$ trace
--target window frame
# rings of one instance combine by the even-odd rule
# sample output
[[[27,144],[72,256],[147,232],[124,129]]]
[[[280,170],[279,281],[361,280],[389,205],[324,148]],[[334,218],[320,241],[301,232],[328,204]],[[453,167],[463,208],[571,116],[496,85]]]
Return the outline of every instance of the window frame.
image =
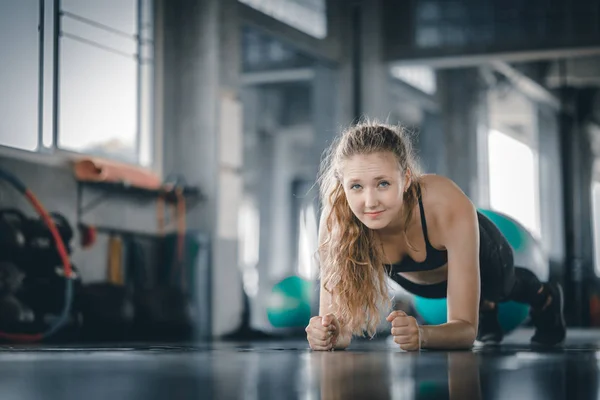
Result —
[[[141,94],[143,82],[141,73],[143,60],[142,45],[140,38],[142,34],[142,0],[137,0],[136,25],[136,33],[133,37],[136,42],[136,101],[136,162],[128,161],[105,154],[101,155],[89,152],[66,149],[59,146],[60,128],[59,123],[60,59],[61,22],[64,15],[60,6],[62,0],[39,0],[38,28],[38,71],[37,148],[32,150],[24,149],[0,143],[0,157],[4,157],[53,166],[65,166],[75,159],[85,157],[100,157],[147,168],[162,176],[159,151],[162,147],[154,119],[155,102],[156,60],[155,54],[156,32],[155,0],[147,0],[152,11],[153,27],[151,39],[143,39],[151,43],[153,56],[150,60],[150,71],[148,77],[147,100],[149,108],[146,124],[148,131],[143,133],[141,116],[144,99]],[[148,135],[150,162],[143,166],[141,160],[141,143],[144,134]],[[51,143],[46,143],[52,137]]]

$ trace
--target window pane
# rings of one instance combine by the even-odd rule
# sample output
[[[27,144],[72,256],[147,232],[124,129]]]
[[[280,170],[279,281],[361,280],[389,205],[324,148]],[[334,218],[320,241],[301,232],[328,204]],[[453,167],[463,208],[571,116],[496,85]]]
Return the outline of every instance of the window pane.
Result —
[[[137,64],[134,59],[115,54],[65,37],[61,39],[60,50],[61,54],[60,67],[59,146],[66,149],[82,152],[105,155],[137,163],[136,146],[136,112]]]
[[[489,135],[488,147],[489,155],[490,203],[492,209],[502,212],[514,218],[521,223],[535,236],[540,237],[538,193],[538,181],[537,177],[536,156],[531,148],[525,144],[507,135],[497,131],[491,131]]]
[[[78,19],[72,18],[67,15],[61,21],[61,28],[63,36],[70,36],[85,41],[89,41],[100,46],[134,57],[137,50],[137,44],[135,37],[126,35],[100,27]]]
[[[132,35],[136,35],[137,7],[137,0],[61,0],[61,4],[62,10],[75,14],[79,16],[127,33]]]
[[[8,146],[28,150],[35,150],[38,145],[39,53],[39,35],[38,31],[39,15],[39,2],[35,0],[2,0],[0,4],[0,66],[0,86],[2,90],[0,96],[0,145]]]

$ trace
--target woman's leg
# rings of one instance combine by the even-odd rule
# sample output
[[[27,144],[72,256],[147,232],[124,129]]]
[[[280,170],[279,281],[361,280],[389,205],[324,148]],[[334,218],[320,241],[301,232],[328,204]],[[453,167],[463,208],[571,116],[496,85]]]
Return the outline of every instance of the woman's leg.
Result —
[[[536,330],[534,335],[531,339],[533,343],[550,346],[555,345],[563,341],[566,335],[566,326],[563,313],[563,294],[560,285],[549,283],[543,283],[536,277],[534,273],[524,268],[515,267],[515,283],[512,290],[507,299],[523,303],[529,304],[531,308],[531,318]]]
[[[500,300],[495,296],[486,296],[483,290],[480,311],[480,326],[478,340],[484,344],[499,343],[503,338],[503,333],[498,320],[498,303],[502,301],[514,301],[530,305],[531,309],[530,315],[536,330],[534,335],[531,339],[533,343],[548,346],[556,345],[564,340],[566,333],[566,326],[563,314],[563,297],[562,288],[558,285],[550,283],[542,283],[532,271],[519,267],[514,267],[514,276],[512,289],[506,297]]]
[[[485,216],[478,214],[480,235],[480,267],[481,295],[479,319],[479,326],[477,340],[485,344],[499,344],[503,339],[504,333],[498,319],[498,311],[497,304],[505,298],[511,291],[515,283],[515,274],[513,250],[506,239],[494,224]]]
[[[513,300],[531,305],[531,316],[537,331],[531,341],[541,344],[552,345],[563,340],[565,335],[565,324],[563,316],[563,296],[560,286],[539,281],[535,274],[525,268],[515,267],[513,251],[506,239],[495,225],[486,217],[479,213],[480,243],[481,305],[480,312],[480,326],[478,340],[485,342],[499,342],[503,336],[502,330],[497,319],[497,302]]]
[[[548,293],[544,289],[544,285],[533,272],[525,268],[519,267],[515,267],[515,282],[511,292],[507,297],[511,300],[522,303],[525,303],[537,309],[542,308],[548,304],[551,299]]]
[[[504,333],[498,318],[498,304],[510,290],[514,284],[514,268],[512,264],[512,257],[510,257],[510,262],[497,262],[491,263],[488,261],[480,266],[481,284],[481,293],[479,319],[479,325],[477,341],[484,344],[498,344],[504,339]]]
[[[499,344],[503,339],[504,333],[498,319],[498,315],[497,302],[482,299],[480,303],[479,322],[479,327],[477,337],[477,341],[484,344]]]

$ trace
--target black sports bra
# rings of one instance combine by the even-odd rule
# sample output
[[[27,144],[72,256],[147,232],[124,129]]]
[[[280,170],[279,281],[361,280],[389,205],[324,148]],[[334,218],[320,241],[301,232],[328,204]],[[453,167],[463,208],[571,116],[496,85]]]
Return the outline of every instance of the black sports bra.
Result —
[[[416,262],[410,256],[405,256],[403,260],[397,263],[390,265],[386,265],[387,269],[391,267],[391,273],[412,272],[433,270],[443,266],[448,262],[447,250],[439,250],[433,247],[429,241],[427,231],[427,227],[421,193],[419,185],[417,188],[418,200],[421,216],[421,222],[426,248],[426,259],[422,262]]]

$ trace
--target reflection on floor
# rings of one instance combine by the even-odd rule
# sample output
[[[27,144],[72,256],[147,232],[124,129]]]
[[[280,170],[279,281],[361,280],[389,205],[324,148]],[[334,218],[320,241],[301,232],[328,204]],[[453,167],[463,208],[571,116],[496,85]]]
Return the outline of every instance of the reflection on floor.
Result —
[[[0,400],[65,399],[254,399],[469,399],[595,399],[600,397],[597,353],[600,349],[600,331],[571,330],[565,346],[561,349],[535,351],[527,343],[532,331],[524,330],[511,335],[502,347],[478,349],[468,352],[435,352],[407,353],[397,350],[384,340],[354,343],[350,350],[334,352],[310,352],[303,341],[243,343],[217,343],[189,346],[111,346],[91,348],[4,346],[0,359]]]

